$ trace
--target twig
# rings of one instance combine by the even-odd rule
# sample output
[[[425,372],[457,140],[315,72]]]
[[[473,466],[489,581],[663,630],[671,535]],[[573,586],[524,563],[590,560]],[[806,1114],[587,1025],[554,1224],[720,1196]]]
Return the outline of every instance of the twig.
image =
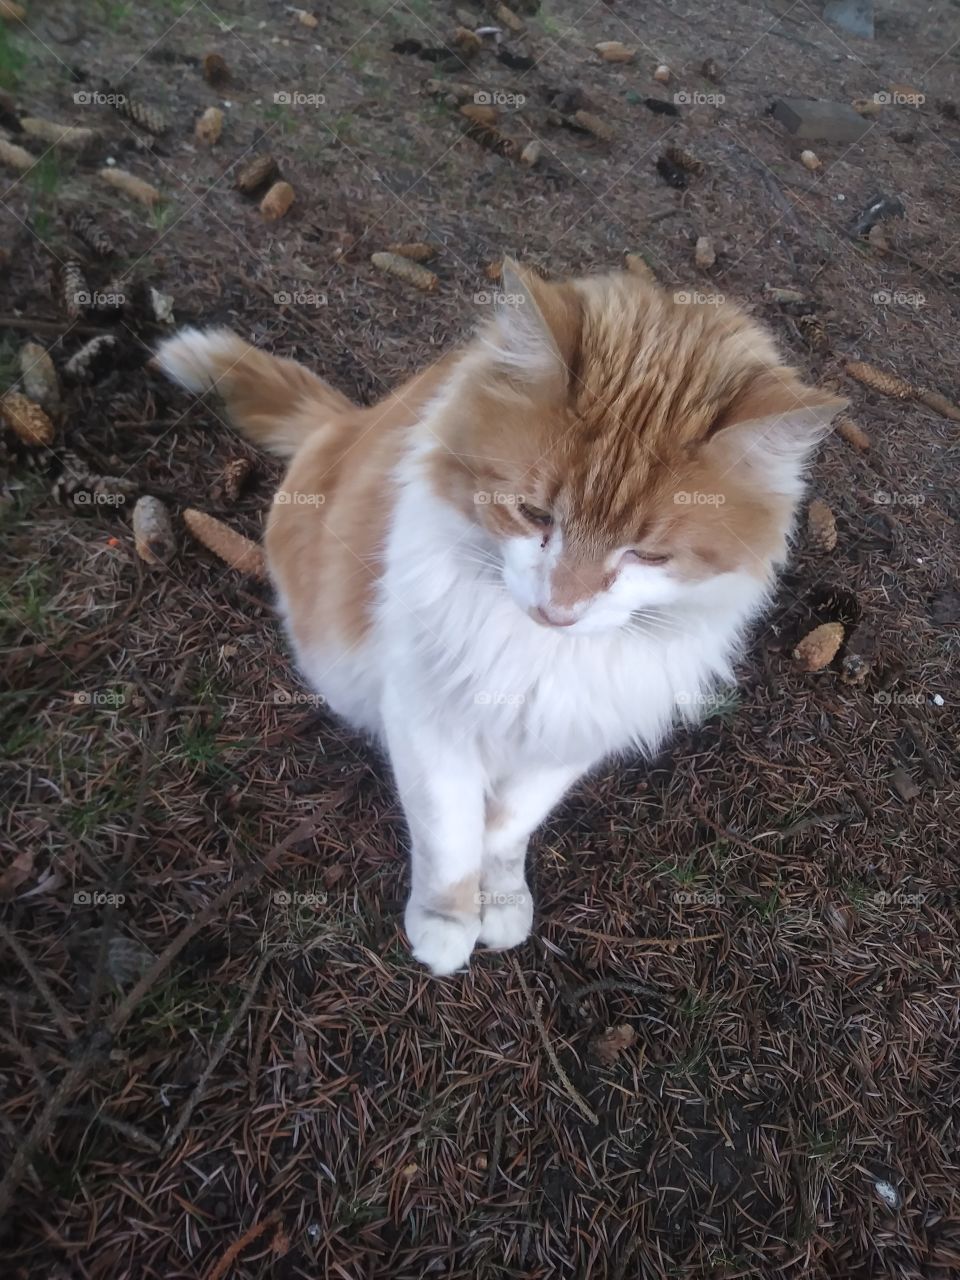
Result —
[[[7,943],[14,952],[47,1005],[68,1042],[73,1042],[77,1037],[71,1025],[67,1012],[53,993],[43,976],[36,967],[31,958],[5,924],[0,923],[0,938]]]
[[[542,998],[534,1002],[515,956],[511,956],[513,966],[540,1035],[541,1040],[556,1074],[570,1099],[585,1118],[595,1125],[599,1124],[599,1119],[573,1085],[563,1068],[549,1040],[541,1012]]]
[[[199,1078],[185,1105],[177,1122],[164,1139],[164,1145],[168,1151],[176,1144],[187,1125],[194,1110],[198,1104],[209,1080],[223,1056],[239,1025],[244,1018],[258,989],[264,972],[272,957],[268,951],[260,960],[244,998],[230,1021]]]
[[[217,1264],[206,1273],[204,1280],[221,1280],[227,1274],[235,1260],[246,1247],[261,1236],[269,1227],[276,1224],[279,1220],[279,1214],[275,1212],[252,1226],[231,1245]]]
[[[487,1192],[488,1196],[493,1195],[502,1152],[505,1123],[503,1110],[499,1110],[496,1115],[493,1140],[488,1169]]]
[[[162,1154],[162,1145],[137,1126],[113,1116],[102,1110],[84,1107],[66,1108],[64,1115],[99,1124],[116,1132],[156,1154]]]
[[[849,821],[851,817],[850,813],[845,811],[837,811],[821,814],[812,814],[798,820],[784,828],[778,833],[781,840],[785,840],[793,837],[808,829],[839,821]]]
[[[53,336],[63,335],[67,332],[96,336],[114,334],[115,330],[111,328],[67,321],[44,320],[35,318],[11,316],[0,316],[0,329],[12,329]]]
[[[249,1099],[252,1105],[256,1100],[257,1092],[257,1079],[260,1069],[273,1006],[273,1000],[275,996],[275,987],[271,987],[271,1002],[264,1008],[249,1063],[248,1071],[249,1083]]]

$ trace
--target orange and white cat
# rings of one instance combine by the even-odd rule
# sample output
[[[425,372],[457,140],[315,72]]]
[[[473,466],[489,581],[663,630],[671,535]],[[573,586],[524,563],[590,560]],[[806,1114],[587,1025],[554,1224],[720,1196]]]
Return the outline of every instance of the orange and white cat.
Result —
[[[291,461],[268,521],[266,554],[294,651],[308,681],[336,713],[385,744],[409,825],[413,880],[404,922],[415,955],[438,975],[465,965],[476,943],[505,949],[527,938],[534,913],[524,867],[530,835],[578,778],[613,753],[654,749],[679,715],[693,713],[717,681],[726,681],[745,631],[770,595],[776,568],[784,559],[808,457],[844,402],[807,386],[781,360],[769,335],[733,305],[696,305],[623,273],[551,284],[507,261],[503,278],[504,304],[468,345],[419,374],[372,408],[359,408],[302,366],[257,351],[227,330],[185,330],[159,347],[158,363],[193,393],[217,389],[240,432]]]

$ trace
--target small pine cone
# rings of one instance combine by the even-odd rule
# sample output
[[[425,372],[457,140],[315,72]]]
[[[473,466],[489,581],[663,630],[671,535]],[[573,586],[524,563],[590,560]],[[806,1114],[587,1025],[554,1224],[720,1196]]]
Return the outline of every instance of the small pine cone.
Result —
[[[232,568],[261,580],[266,580],[266,566],[262,549],[248,538],[206,513],[188,508],[183,511],[184,522],[195,538]]]
[[[871,670],[870,660],[860,653],[846,653],[841,662],[841,678],[843,683],[854,686],[859,686],[864,684]]]
[[[52,360],[48,352],[36,342],[26,342],[20,350],[19,357],[22,385],[27,398],[33,401],[46,411],[56,411],[60,404],[59,380]]]
[[[84,314],[91,304],[91,294],[80,263],[74,259],[68,259],[63,264],[61,274],[61,294],[65,311],[69,318],[77,319]]]
[[[916,399],[939,414],[953,421],[960,422],[960,408],[938,392],[928,389],[920,389],[915,392]]]
[[[437,287],[438,277],[424,266],[407,258],[388,252],[380,252],[371,255],[370,261],[376,268],[424,291],[432,291]]]
[[[7,391],[0,399],[0,417],[13,432],[25,443],[32,446],[46,446],[52,443],[54,436],[53,424],[42,408],[24,395],[15,391]]]
[[[828,350],[829,343],[824,326],[820,318],[814,314],[806,314],[799,317],[797,323],[805,343],[812,351],[821,352]]]
[[[235,180],[235,187],[244,194],[252,195],[267,184],[277,178],[279,174],[279,167],[276,160],[269,153],[255,156],[239,170]]]
[[[438,251],[437,246],[422,242],[406,242],[387,245],[388,251],[413,261],[423,263],[427,262],[436,256]]]
[[[803,668],[810,672],[821,670],[832,662],[842,644],[844,636],[844,628],[841,623],[833,622],[820,625],[803,637],[794,650],[793,655]]]
[[[214,146],[219,140],[223,129],[224,117],[223,111],[216,107],[211,106],[207,108],[197,120],[195,124],[195,139],[204,146]]]
[[[811,545],[818,551],[832,551],[837,545],[837,533],[835,516],[829,506],[819,498],[815,498],[810,503],[807,514],[807,530]]]
[[[613,141],[615,134],[613,128],[602,119],[594,113],[582,109],[575,112],[571,118],[579,128],[606,142]]]
[[[690,152],[676,145],[669,145],[664,150],[664,156],[673,164],[679,168],[696,175],[702,174],[704,170],[704,164]]]
[[[515,34],[523,34],[526,29],[525,24],[513,10],[503,3],[495,3],[491,6],[493,15],[502,26],[506,27]]]
[[[37,162],[37,158],[24,148],[10,142],[0,136],[0,164],[17,172],[24,173],[33,168]]]
[[[114,362],[113,357],[118,344],[117,339],[111,335],[101,335],[90,339],[63,366],[64,376],[73,384],[96,382]]]
[[[124,477],[94,473],[75,453],[65,451],[60,458],[62,469],[55,481],[52,490],[53,497],[59,502],[79,510],[84,509],[88,510],[109,508],[117,511],[136,496],[136,486],[134,482]]]
[[[870,449],[871,443],[869,435],[852,419],[848,415],[842,414],[835,419],[835,429],[838,435],[859,452],[865,452]]]
[[[228,65],[223,57],[219,53],[211,52],[204,55],[202,62],[202,73],[206,82],[215,88],[222,88],[230,82],[230,73]]]
[[[473,123],[483,126],[495,126],[499,118],[499,112],[495,106],[487,104],[479,104],[471,102],[463,105],[459,108],[459,114]]]
[[[594,46],[596,51],[604,61],[613,62],[632,62],[636,55],[636,50],[618,41],[603,41]]]
[[[227,502],[234,503],[238,501],[245,485],[252,472],[252,465],[247,457],[238,457],[228,462],[224,468],[222,484],[224,496]]]
[[[914,389],[910,384],[896,376],[879,369],[865,362],[850,361],[845,366],[846,373],[867,387],[881,394],[900,399],[911,399],[914,394]]]
[[[99,171],[99,175],[102,180],[115,189],[132,198],[149,208],[153,208],[160,204],[162,199],[160,192],[150,184],[125,170],[112,166],[106,166]]]
[[[146,563],[154,565],[167,563],[173,556],[175,549],[175,539],[168,511],[160,499],[149,495],[139,497],[134,507],[132,521],[136,552]]]
[[[147,132],[155,136],[159,136],[166,132],[169,126],[166,119],[160,110],[140,101],[117,93],[116,109],[133,123]]]
[[[263,217],[269,221],[276,221],[285,216],[295,200],[295,192],[291,184],[281,180],[271,186],[262,200],[259,207]]]
[[[698,268],[708,269],[716,264],[716,252],[711,239],[706,236],[698,236],[695,246],[695,263]]]
[[[76,211],[69,216],[68,221],[69,228],[78,239],[98,258],[104,258],[112,255],[115,251],[115,247],[107,234],[98,224],[92,215],[84,211]]]
[[[467,124],[466,135],[485,148],[506,158],[518,159],[522,149],[520,145],[513,139],[504,134],[495,127],[477,122]]]

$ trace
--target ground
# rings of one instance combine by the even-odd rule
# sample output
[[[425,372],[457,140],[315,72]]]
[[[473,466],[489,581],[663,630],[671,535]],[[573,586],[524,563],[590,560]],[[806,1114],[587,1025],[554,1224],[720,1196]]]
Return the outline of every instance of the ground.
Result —
[[[846,373],[853,359],[958,398],[957,3],[881,5],[873,43],[825,27],[816,4],[554,0],[522,6],[523,34],[475,4],[341,0],[302,16],[283,3],[27,3],[27,22],[0,21],[0,125],[37,159],[26,173],[2,169],[1,374],[11,384],[24,340],[43,343],[59,368],[97,331],[119,339],[84,383],[68,387],[51,449],[4,440],[2,843],[0,1201],[7,1272],[18,1277],[644,1277],[948,1277],[960,1274],[957,696],[957,422],[917,400],[880,395]],[[826,551],[800,527],[790,569],[738,672],[738,685],[652,761],[616,762],[578,788],[534,840],[531,871],[539,902],[533,937],[513,954],[478,953],[469,973],[435,981],[410,959],[402,932],[405,831],[382,759],[317,708],[291,668],[266,587],[227,568],[185,533],[179,511],[197,506],[256,539],[279,468],[232,437],[217,409],[163,384],[145,363],[167,324],[152,313],[149,287],[172,297],[177,322],[227,323],[274,351],[302,358],[353,398],[367,401],[459,340],[489,308],[488,265],[509,251],[552,275],[619,268],[625,250],[641,255],[667,288],[735,298],[768,323],[809,378],[841,388],[870,447],[834,435],[813,467],[812,489],[836,514],[837,547]],[[51,493],[68,458],[164,499],[175,518],[178,552],[166,567],[140,561],[116,483]],[[856,144],[796,143],[767,111],[777,94],[881,101]],[[499,92],[503,132],[542,147],[534,167],[468,138],[452,94],[431,95],[428,77]],[[297,198],[276,223],[234,186],[239,167],[270,151]],[[433,293],[377,272],[369,254],[412,239],[438,245]],[[65,313],[63,265],[78,256],[91,291],[126,295],[123,314]],[[441,52],[459,25],[504,27],[503,48],[532,67]],[[816,622],[842,622],[845,647],[824,671],[803,672],[791,649]],[[90,127],[100,136],[79,153],[21,134],[23,115]],[[97,177],[108,159],[158,188],[163,201],[149,210]],[[857,214],[879,193],[903,202],[876,241],[850,233]],[[102,96],[123,93],[165,113],[170,127],[156,139]],[[100,261],[70,233],[69,214],[87,211],[115,244]],[[701,162],[670,187],[655,162],[674,144]],[[254,466],[248,488],[231,504],[219,478],[238,456]],[[216,146],[194,141],[194,120],[211,105],[226,117]],[[562,123],[582,107],[610,126],[609,141]],[[200,61],[215,52],[228,63],[229,85],[207,84]],[[605,62],[593,50],[604,39],[636,49],[632,63]],[[694,265],[697,237],[714,241],[716,265]],[[766,286],[797,290],[801,302],[776,302]]]

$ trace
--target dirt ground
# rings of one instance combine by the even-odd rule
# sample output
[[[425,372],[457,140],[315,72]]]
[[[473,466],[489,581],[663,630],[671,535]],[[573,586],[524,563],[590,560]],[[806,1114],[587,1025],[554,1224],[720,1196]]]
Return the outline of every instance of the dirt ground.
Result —
[[[523,33],[485,6],[408,0],[334,0],[302,14],[282,3],[25,3],[27,19],[0,21],[0,128],[32,158],[0,168],[0,387],[16,384],[24,341],[48,348],[64,385],[53,445],[38,449],[5,432],[0,646],[4,665],[0,835],[0,1245],[7,1275],[25,1277],[594,1278],[937,1278],[960,1275],[960,1110],[957,730],[958,422],[918,400],[879,394],[846,373],[854,359],[958,399],[958,5],[881,4],[874,42],[844,37],[822,23],[818,4],[556,0],[520,6]],[[434,981],[409,958],[400,922],[406,879],[404,828],[382,760],[317,708],[290,666],[266,587],[227,568],[185,532],[179,512],[197,506],[256,539],[279,469],[229,433],[216,408],[165,385],[145,364],[168,325],[149,290],[171,297],[177,323],[226,323],[274,351],[304,359],[354,399],[368,400],[463,337],[488,308],[488,265],[509,252],[553,275],[618,268],[625,250],[641,255],[667,288],[734,297],[765,320],[809,377],[841,387],[867,440],[831,437],[814,467],[812,489],[836,515],[837,546],[827,551],[802,529],[775,607],[753,635],[736,687],[652,761],[616,762],[579,787],[534,840],[535,934],[514,954],[477,954],[469,973]],[[812,171],[768,107],[782,93],[879,106],[856,144],[813,144],[823,167]],[[135,554],[129,516],[140,493],[160,496],[174,515],[178,549],[167,566],[147,566]],[[273,154],[296,202],[274,223],[235,185],[239,169],[259,153]],[[433,293],[376,271],[369,255],[406,240],[435,244]],[[457,83],[496,97],[506,144],[492,150],[457,111]],[[815,623],[842,622],[845,645],[825,671],[803,673],[791,649]],[[82,151],[30,135],[25,115],[96,130]],[[98,176],[108,161],[155,186],[161,201],[148,209]],[[876,195],[903,203],[869,240],[851,227]],[[208,106],[223,110],[223,134],[212,148],[194,140],[194,122]],[[68,314],[72,259],[100,304]],[[70,230],[86,212],[110,241],[101,259]],[[243,457],[253,470],[238,500],[224,491],[223,468]],[[100,334],[115,338],[71,379],[65,363]],[[593,46],[616,39],[637,50],[633,62],[604,62]],[[456,26],[503,28],[474,53]],[[713,240],[716,265],[694,265],[697,237]],[[578,109],[600,120],[610,139],[577,127]],[[113,109],[117,94],[163,113],[168,127],[140,108]],[[530,140],[541,143],[535,166],[516,158]]]

